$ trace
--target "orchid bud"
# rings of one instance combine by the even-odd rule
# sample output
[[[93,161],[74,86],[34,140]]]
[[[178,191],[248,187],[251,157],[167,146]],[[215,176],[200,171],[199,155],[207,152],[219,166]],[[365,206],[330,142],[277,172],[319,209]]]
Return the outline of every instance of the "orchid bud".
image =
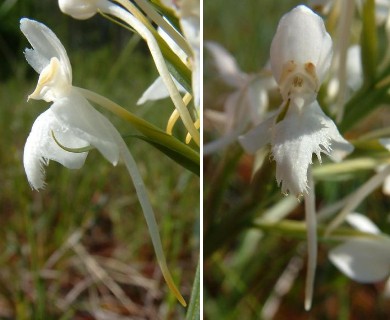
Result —
[[[312,96],[314,101],[319,88],[325,77],[326,73],[329,69],[332,57],[332,41],[325,28],[322,18],[305,6],[301,5],[284,15],[280,21],[271,45],[270,56],[272,72],[280,88],[284,100],[287,100],[291,94],[308,94]]]
[[[71,16],[76,19],[84,20],[90,18],[96,14],[100,5],[102,1],[100,0],[59,0],[58,2],[60,9],[62,12]]]

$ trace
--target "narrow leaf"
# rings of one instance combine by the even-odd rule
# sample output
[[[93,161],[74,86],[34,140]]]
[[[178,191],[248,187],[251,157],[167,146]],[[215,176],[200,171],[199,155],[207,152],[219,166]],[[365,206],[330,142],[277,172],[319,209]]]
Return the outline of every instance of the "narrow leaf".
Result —
[[[195,320],[200,319],[200,272],[199,261],[198,264],[192,289],[192,291],[189,305],[188,310],[186,316],[186,320]]]
[[[375,15],[375,0],[366,0],[363,5],[362,16],[363,23],[362,30],[361,44],[362,50],[362,62],[364,74],[364,80],[366,84],[372,83],[375,77],[376,70],[377,64],[377,48],[378,42],[376,30]]]
[[[199,163],[192,158],[187,156],[185,153],[182,153],[177,150],[173,149],[168,146],[163,144],[157,140],[151,139],[153,138],[137,135],[130,135],[129,137],[140,139],[147,142],[159,150],[180,165],[199,176],[200,170]]]

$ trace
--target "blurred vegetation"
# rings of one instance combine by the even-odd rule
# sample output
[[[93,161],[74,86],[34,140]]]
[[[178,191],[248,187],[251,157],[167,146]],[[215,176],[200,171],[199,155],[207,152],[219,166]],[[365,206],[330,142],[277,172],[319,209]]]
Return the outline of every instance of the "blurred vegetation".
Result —
[[[386,282],[364,285],[351,281],[338,271],[328,260],[327,253],[334,243],[321,240],[319,244],[318,266],[311,312],[305,312],[303,304],[306,269],[306,259],[304,247],[305,237],[296,237],[278,232],[262,232],[253,228],[254,221],[279,201],[289,202],[280,192],[275,180],[275,163],[266,159],[262,169],[252,178],[253,157],[245,154],[236,142],[224,150],[204,158],[204,309],[205,319],[261,319],[267,302],[272,301],[271,296],[280,277],[288,269],[292,278],[292,287],[282,295],[280,304],[272,319],[388,319],[390,315],[390,302],[382,294]],[[215,41],[227,49],[235,58],[239,67],[245,72],[252,73],[259,72],[266,64],[269,58],[269,48],[280,17],[302,1],[295,0],[279,1],[266,0],[260,1],[245,1],[239,4],[233,0],[215,0],[204,2],[204,40]],[[356,189],[372,175],[374,171],[362,171],[346,182],[343,175],[337,180],[324,179],[316,185],[317,207],[323,207],[334,202]],[[204,107],[221,111],[229,90],[216,75],[210,56],[205,49],[204,86]],[[357,211],[366,214],[385,232],[390,232],[389,210],[390,200],[378,189],[360,205]],[[388,106],[383,105],[346,133],[350,139],[373,128],[388,126]],[[304,221],[304,206],[297,201],[287,219]],[[204,135],[206,143],[218,137],[218,133],[206,126]]]
[[[23,49],[30,46],[19,30],[19,18],[27,17],[43,22],[55,32],[66,48],[73,68],[73,83],[106,96],[163,129],[174,107],[168,100],[137,107],[136,101],[157,75],[146,46],[139,38],[115,25],[98,15],[87,21],[77,21],[60,13],[56,1],[49,0],[37,1],[5,1],[0,6],[0,136],[1,154],[0,187],[0,319],[120,319],[182,319],[186,312],[168,291],[157,264],[149,234],[132,183],[123,166],[112,167],[97,151],[91,151],[84,167],[75,171],[69,170],[54,162],[47,168],[46,189],[39,192],[31,191],[25,176],[22,160],[24,144],[35,118],[50,106],[43,101],[26,101],[28,95],[35,88],[38,76],[23,58]],[[137,162],[155,210],[169,267],[188,303],[197,265],[199,242],[199,179],[142,140],[127,138],[127,143]],[[126,123],[105,113],[124,136],[134,132]],[[175,133],[182,141],[186,133],[181,125],[177,125]]]

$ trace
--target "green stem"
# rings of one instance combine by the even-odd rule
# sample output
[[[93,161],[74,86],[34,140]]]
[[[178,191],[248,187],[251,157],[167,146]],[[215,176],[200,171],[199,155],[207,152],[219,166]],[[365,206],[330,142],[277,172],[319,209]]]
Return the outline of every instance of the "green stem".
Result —
[[[313,174],[316,179],[329,178],[329,176],[350,173],[355,172],[359,170],[370,170],[374,169],[381,164],[386,162],[378,159],[374,159],[366,157],[362,157],[364,158],[360,158],[348,160],[338,163],[329,163],[321,165],[318,165],[313,168]]]
[[[289,220],[285,219],[285,220],[278,222],[258,221],[252,225],[253,227],[261,230],[267,232],[278,233],[285,236],[287,235],[299,238],[300,239],[305,239],[307,231],[307,227],[305,222],[299,221]],[[327,236],[325,235],[326,231],[326,226],[321,225],[317,227],[317,232],[320,240],[329,240],[338,241],[345,240],[356,237],[375,238],[379,236],[374,234],[356,230],[356,229],[340,227],[333,231],[331,235]]]

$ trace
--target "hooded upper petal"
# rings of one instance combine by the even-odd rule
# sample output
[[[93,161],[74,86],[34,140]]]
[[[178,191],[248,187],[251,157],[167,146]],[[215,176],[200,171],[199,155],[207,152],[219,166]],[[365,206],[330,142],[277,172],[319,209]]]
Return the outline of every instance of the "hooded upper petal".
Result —
[[[357,239],[348,241],[332,249],[329,254],[329,258],[336,267],[346,275],[356,281],[364,283],[368,283],[380,281],[386,278],[390,272],[390,240],[386,237],[379,237],[375,239]]]
[[[34,68],[36,72],[41,73],[45,67],[49,65],[52,58],[57,58],[64,70],[64,74],[67,78],[68,82],[72,83],[72,71],[68,56],[65,49],[60,41],[57,37],[48,27],[41,23],[27,18],[22,18],[20,21],[20,28],[34,49],[26,49],[25,54],[28,63]]]
[[[57,144],[53,138],[52,134],[54,134],[57,140],[63,145],[70,148],[79,148],[88,146],[88,142],[73,135],[68,126],[58,121],[52,110],[48,109],[37,118],[34,123],[25,145],[23,160],[26,173],[29,183],[33,189],[42,189],[45,185],[44,179],[45,177],[44,165],[48,165],[50,159],[60,163],[66,167],[72,169],[78,169],[83,165],[87,156],[87,152],[81,153],[74,153],[66,151]]]
[[[310,9],[303,5],[299,5],[281,18],[275,35],[272,42],[270,54],[272,71],[275,78],[281,88],[282,94],[285,98],[291,89],[291,87],[317,91],[325,76],[330,66],[332,55],[332,41],[325,28],[322,18],[316,14]]]
[[[67,95],[71,88],[72,84],[72,69],[65,49],[55,34],[47,27],[43,24],[33,20],[22,18],[20,24],[20,28],[31,44],[34,49],[26,49],[25,54],[28,63],[40,74],[37,86],[33,93],[28,97],[35,99],[42,99],[49,102],[61,97]]]

